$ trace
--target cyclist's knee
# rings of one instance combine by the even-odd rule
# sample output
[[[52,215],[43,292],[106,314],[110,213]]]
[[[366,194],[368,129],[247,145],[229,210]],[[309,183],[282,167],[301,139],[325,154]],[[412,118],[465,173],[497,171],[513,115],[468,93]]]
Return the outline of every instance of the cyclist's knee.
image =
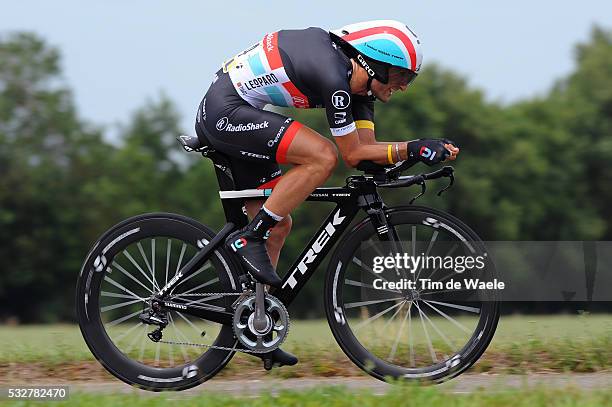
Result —
[[[317,164],[321,167],[323,172],[324,172],[325,178],[329,178],[338,164],[338,151],[335,145],[329,140],[325,140],[325,143],[322,143],[322,148],[318,151],[317,156]]]

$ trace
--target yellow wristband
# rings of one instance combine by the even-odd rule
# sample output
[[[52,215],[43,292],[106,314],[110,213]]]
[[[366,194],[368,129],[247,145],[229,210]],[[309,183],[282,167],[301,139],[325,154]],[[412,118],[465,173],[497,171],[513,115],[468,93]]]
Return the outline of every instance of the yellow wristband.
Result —
[[[394,164],[394,162],[392,156],[392,146],[390,143],[388,146],[387,157],[390,164]]]

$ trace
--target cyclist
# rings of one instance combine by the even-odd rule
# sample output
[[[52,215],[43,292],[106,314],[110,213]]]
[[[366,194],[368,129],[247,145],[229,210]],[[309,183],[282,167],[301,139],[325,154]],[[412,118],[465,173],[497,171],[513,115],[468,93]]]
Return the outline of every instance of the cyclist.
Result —
[[[282,281],[275,271],[281,249],[291,228],[291,212],[331,175],[338,162],[338,151],[347,165],[355,167],[365,159],[380,164],[390,164],[409,159],[433,165],[447,159],[454,160],[460,150],[447,139],[421,139],[412,141],[376,142],[374,127],[374,99],[387,102],[395,91],[405,91],[420,71],[422,60],[421,41],[405,24],[391,20],[378,20],[347,25],[337,30],[328,31],[315,27],[299,30],[283,30],[267,34],[263,39],[224,63],[199,106],[196,121],[196,131],[201,143],[210,145],[230,157],[237,189],[274,189],[266,200],[245,201],[245,208],[252,221],[245,227],[231,234],[225,242],[235,252],[256,280],[278,288]],[[303,108],[324,108],[335,144],[310,128],[283,115],[262,109],[267,105]],[[278,365],[297,363],[297,358],[278,349],[271,356]],[[292,164],[292,168],[283,176],[278,164]]]

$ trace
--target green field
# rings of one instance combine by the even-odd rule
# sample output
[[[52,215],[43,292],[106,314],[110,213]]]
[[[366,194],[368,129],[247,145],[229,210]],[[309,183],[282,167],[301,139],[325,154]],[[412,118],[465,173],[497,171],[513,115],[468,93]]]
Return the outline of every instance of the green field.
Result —
[[[435,388],[424,388],[401,386],[394,386],[386,395],[374,395],[370,392],[350,390],[342,387],[325,387],[304,392],[284,391],[276,395],[263,394],[257,398],[235,398],[226,394],[200,395],[193,397],[187,397],[171,393],[159,395],[104,395],[79,393],[70,395],[68,400],[60,402],[53,402],[53,406],[73,406],[86,407],[103,405],[145,407],[166,406],[179,400],[182,406],[269,406],[273,405],[294,406],[358,406],[362,407],[382,406],[475,407],[496,407],[507,406],[516,407],[527,406],[531,407],[558,406],[594,407],[609,406],[612,402],[612,389],[587,392],[571,388],[550,390],[542,388],[504,391],[503,389],[494,393],[477,392],[470,394],[450,394]],[[15,406],[40,405],[40,402],[32,401],[28,402],[8,402],[6,406]]]
[[[586,315],[536,316],[502,316],[495,338],[482,359],[473,369],[478,372],[489,371],[504,373],[523,373],[529,371],[554,371],[595,372],[612,368],[612,315]],[[0,326],[0,365],[37,363],[49,367],[70,363],[94,360],[83,340],[77,325],[33,325],[29,326]],[[300,357],[300,369],[275,369],[272,373],[283,377],[351,375],[358,373],[342,352],[334,340],[325,320],[310,321],[293,321],[289,337],[283,347]],[[260,361],[250,356],[241,354],[236,356],[222,374],[230,375],[249,366],[260,370]],[[152,358],[156,348],[152,346],[146,350],[145,358]],[[189,352],[198,352],[197,348],[190,348]],[[377,336],[372,336],[374,342]]]

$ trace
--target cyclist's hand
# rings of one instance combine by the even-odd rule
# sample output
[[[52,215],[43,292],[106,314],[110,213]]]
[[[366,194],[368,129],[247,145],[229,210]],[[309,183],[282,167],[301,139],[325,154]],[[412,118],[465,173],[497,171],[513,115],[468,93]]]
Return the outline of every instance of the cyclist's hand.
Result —
[[[444,144],[444,146],[449,152],[450,153],[448,157],[447,156],[447,161],[449,160],[451,161],[456,159],[460,151],[459,147],[457,147],[455,143],[452,141],[448,139],[443,139],[443,141],[447,144]]]
[[[454,160],[459,152],[459,148],[455,146],[455,143],[447,139],[421,139],[408,142],[408,153],[409,159],[420,161],[431,166],[447,160]]]

